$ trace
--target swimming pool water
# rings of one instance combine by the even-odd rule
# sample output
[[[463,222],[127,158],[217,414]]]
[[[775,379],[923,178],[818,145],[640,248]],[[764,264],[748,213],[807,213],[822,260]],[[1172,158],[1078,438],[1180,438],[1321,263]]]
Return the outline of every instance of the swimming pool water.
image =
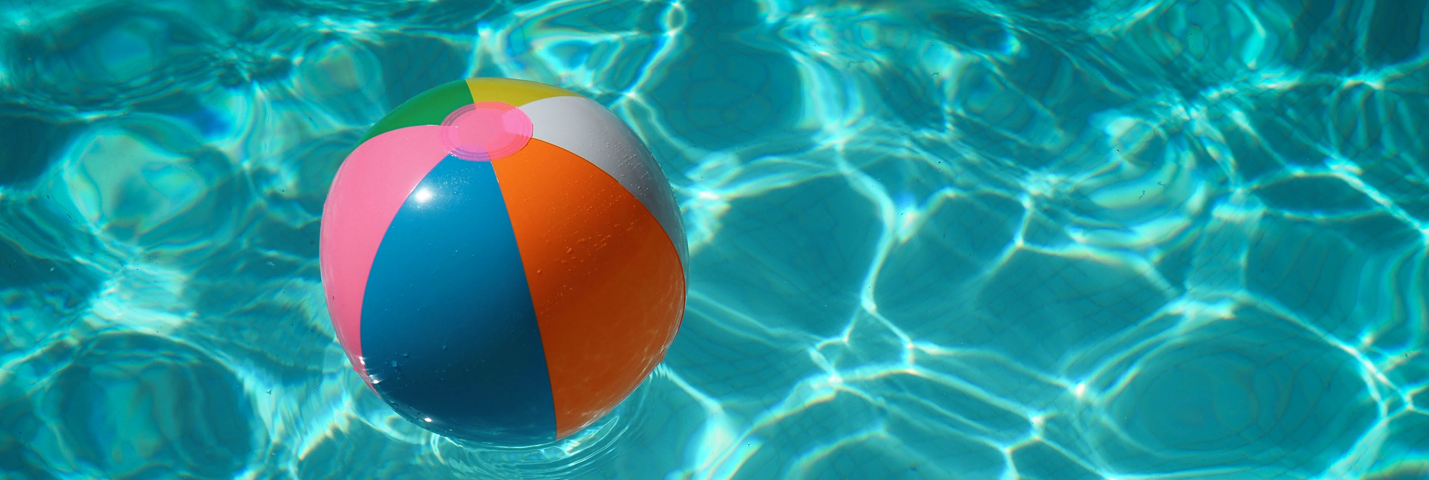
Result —
[[[98,1],[0,0],[0,478],[522,478],[1429,479],[1429,269],[1429,9],[1424,1],[901,0],[336,1],[330,0]],[[689,235],[692,262],[687,318],[663,365],[615,414],[573,439],[543,448],[501,449],[457,445],[404,422],[363,386],[334,339],[319,282],[316,244],[324,194],[339,163],[369,125],[398,103],[434,85],[469,76],[504,76],[560,84],[609,106],[648,142],[675,187]]]

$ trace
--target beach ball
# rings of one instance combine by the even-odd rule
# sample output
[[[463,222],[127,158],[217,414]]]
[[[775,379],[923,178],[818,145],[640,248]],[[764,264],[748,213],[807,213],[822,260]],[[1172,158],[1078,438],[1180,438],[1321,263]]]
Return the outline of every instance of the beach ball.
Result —
[[[647,147],[625,123],[601,105],[574,92],[541,83],[499,78],[475,78],[443,84],[409,99],[376,123],[339,167],[322,211],[319,248],[322,283],[336,337],[362,380],[400,416],[435,433],[452,438],[499,445],[535,445],[565,438],[596,422],[629,396],[662,360],[681,323],[686,300],[687,244],[671,187]]]

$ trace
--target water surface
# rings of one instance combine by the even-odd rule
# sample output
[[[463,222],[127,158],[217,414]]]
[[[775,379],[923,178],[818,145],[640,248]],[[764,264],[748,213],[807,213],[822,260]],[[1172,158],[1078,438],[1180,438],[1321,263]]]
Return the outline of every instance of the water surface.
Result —
[[[0,0],[0,478],[510,478],[1409,479],[1429,476],[1429,357],[1421,355],[1429,329],[1429,12],[1424,1],[923,0],[854,2],[770,0],[466,1],[178,0],[127,1]],[[615,414],[570,441],[543,448],[507,450],[457,445],[404,422],[364,387],[334,339],[319,283],[317,245],[322,203],[337,166],[369,126],[397,104],[433,86],[472,75],[522,78],[567,87],[605,104],[646,139],[675,188],[691,243],[690,293],[686,320],[662,367]]]

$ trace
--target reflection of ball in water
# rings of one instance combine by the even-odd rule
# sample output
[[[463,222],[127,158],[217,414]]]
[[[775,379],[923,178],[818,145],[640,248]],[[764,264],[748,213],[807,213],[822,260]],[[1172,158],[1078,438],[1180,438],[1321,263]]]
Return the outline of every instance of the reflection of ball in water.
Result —
[[[323,211],[320,256],[322,278],[334,328],[355,369],[376,393],[406,419],[445,436],[496,444],[529,445],[566,437],[605,415],[629,395],[661,361],[680,324],[684,310],[687,272],[685,238],[671,188],[644,144],[621,120],[593,101],[561,88],[531,82],[483,77],[440,85],[406,102],[378,122],[338,170]]]

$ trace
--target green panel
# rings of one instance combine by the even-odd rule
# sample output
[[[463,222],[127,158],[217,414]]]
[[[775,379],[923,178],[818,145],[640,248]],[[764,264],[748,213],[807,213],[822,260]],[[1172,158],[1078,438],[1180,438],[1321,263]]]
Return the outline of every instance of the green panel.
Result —
[[[440,125],[447,115],[458,108],[475,102],[465,79],[447,83],[428,90],[419,94],[403,103],[377,122],[360,141],[364,142],[373,137],[392,130],[419,125]]]

